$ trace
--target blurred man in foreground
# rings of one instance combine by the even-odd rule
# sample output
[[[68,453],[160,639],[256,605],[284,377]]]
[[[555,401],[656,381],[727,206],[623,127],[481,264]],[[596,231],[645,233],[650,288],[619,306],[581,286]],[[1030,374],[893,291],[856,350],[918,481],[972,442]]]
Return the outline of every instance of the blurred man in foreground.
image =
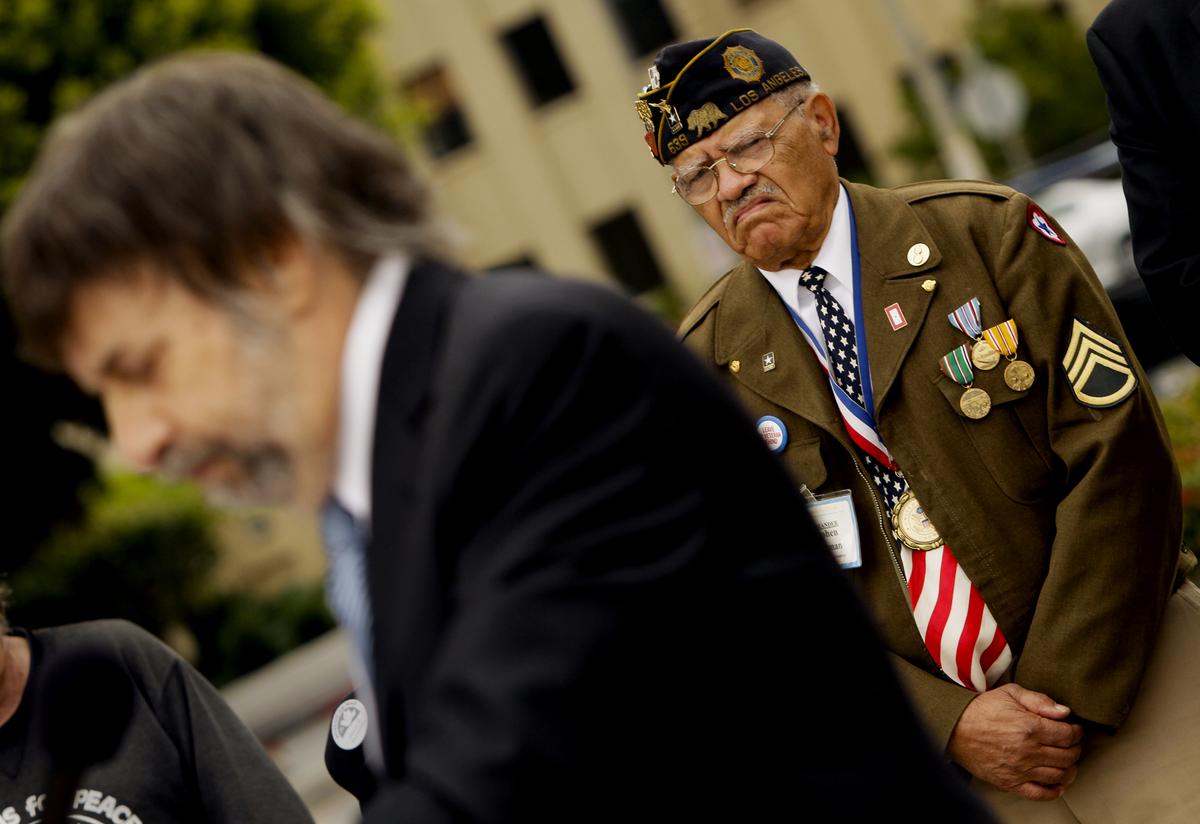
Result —
[[[13,824],[44,819],[56,779],[73,752],[86,752],[97,746],[116,748],[111,757],[72,776],[71,786],[59,787],[72,821],[106,821],[122,824],[161,822],[250,822],[254,824],[300,824],[313,820],[297,795],[252,735],[204,678],[162,643],[138,627],[122,621],[97,621],[30,631],[8,626],[0,599],[0,821]],[[61,669],[80,653],[105,656],[113,662],[111,675],[123,684],[80,684],[75,690],[90,706],[45,707],[48,671],[62,678],[86,678],[95,668]],[[97,745],[94,738],[115,733],[110,743]],[[119,728],[110,729],[109,715]]]
[[[1172,737],[1172,725],[1196,729],[1197,717],[1170,695],[1133,703],[1153,654],[1181,559],[1180,483],[1159,411],[1110,304],[1082,254],[1035,203],[1005,187],[975,181],[938,181],[885,190],[838,180],[839,123],[835,106],[784,46],[744,29],[664,48],[635,103],[653,156],[671,169],[675,190],[744,261],[706,294],[681,325],[685,340],[724,375],[757,421],[761,435],[813,497],[814,509],[846,535],[839,558],[871,606],[897,667],[934,737],[1014,821],[1193,820],[1200,793],[1175,786],[1196,767],[1200,735]],[[1166,613],[1200,639],[1200,594],[1189,586]],[[1200,679],[1200,663],[1183,643],[1178,669],[1164,678],[1177,693]],[[1159,723],[1147,746],[1103,769],[1111,745],[1142,741],[1148,712]],[[831,670],[825,682],[836,691],[845,681]],[[1105,733],[1129,722],[1113,740]]]
[[[657,322],[606,291],[529,275],[477,279],[436,261],[441,239],[426,210],[427,195],[388,140],[352,122],[303,81],[262,58],[217,54],[170,59],[120,83],[59,124],[3,228],[6,287],[26,344],[102,398],[119,450],[140,467],[191,477],[232,497],[323,508],[332,604],[355,646],[365,761],[379,779],[365,809],[367,822],[484,822],[752,819],[877,820],[914,791],[937,821],[972,821],[984,818],[920,735],[864,617],[785,477],[729,397]],[[831,695],[812,678],[814,670],[843,672],[847,683]],[[814,628],[803,652],[794,642],[800,626]]]

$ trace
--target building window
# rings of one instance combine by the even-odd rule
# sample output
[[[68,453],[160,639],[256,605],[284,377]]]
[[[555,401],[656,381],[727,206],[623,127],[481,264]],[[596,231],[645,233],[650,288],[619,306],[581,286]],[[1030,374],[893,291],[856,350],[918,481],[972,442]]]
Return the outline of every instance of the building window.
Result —
[[[441,157],[472,142],[472,136],[464,115],[458,103],[448,74],[442,66],[434,66],[414,75],[404,86],[407,97],[413,103],[421,129],[423,142],[432,156]]]
[[[530,254],[527,253],[491,264],[485,267],[484,271],[493,274],[504,274],[516,271],[539,274],[543,273],[538,268],[536,259]]]
[[[592,226],[591,233],[613,276],[633,294],[639,294],[663,286],[664,278],[648,242],[633,211],[625,210]]]
[[[640,57],[677,40],[677,31],[660,0],[606,0],[607,5],[614,16],[623,34],[632,57]]]
[[[571,93],[574,89],[574,84],[565,64],[562,59],[544,19],[539,16],[506,31],[502,36],[506,48],[521,77],[528,92],[535,105],[543,105]]]

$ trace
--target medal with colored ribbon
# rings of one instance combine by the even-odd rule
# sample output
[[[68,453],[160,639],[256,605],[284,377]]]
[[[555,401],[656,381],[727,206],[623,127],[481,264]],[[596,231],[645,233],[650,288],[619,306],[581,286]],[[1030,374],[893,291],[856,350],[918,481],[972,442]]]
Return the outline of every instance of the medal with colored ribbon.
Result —
[[[970,359],[976,368],[986,371],[996,367],[999,362],[999,352],[983,338],[980,305],[980,301],[976,296],[955,310],[947,316],[951,325],[969,337],[973,342],[970,348]]]
[[[983,336],[990,346],[1005,356],[1010,361],[1004,372],[1004,378],[1007,385],[1015,391],[1027,391],[1034,383],[1034,372],[1029,363],[1017,359],[1018,334],[1015,320],[1011,319],[983,331]]]
[[[940,359],[940,370],[966,390],[959,401],[960,408],[966,417],[976,420],[986,417],[991,410],[991,398],[983,389],[972,386],[974,377],[968,346],[964,344],[951,351]]]

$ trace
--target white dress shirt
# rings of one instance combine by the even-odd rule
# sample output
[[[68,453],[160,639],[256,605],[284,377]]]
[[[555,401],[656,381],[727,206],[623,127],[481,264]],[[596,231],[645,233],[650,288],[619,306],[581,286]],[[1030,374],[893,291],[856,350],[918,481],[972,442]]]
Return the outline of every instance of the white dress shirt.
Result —
[[[342,357],[339,416],[333,495],[360,523],[369,524],[371,517],[371,463],[382,363],[389,333],[406,284],[411,264],[407,257],[398,254],[385,257],[376,263],[365,281],[346,336]]]

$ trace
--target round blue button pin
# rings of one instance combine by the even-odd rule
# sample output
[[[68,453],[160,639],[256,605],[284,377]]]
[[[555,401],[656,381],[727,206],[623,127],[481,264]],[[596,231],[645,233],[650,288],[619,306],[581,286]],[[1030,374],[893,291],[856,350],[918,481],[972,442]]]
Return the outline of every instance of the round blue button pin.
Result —
[[[775,453],[782,452],[786,447],[788,440],[787,428],[779,418],[774,416],[763,416],[757,422],[755,427],[769,449]]]

